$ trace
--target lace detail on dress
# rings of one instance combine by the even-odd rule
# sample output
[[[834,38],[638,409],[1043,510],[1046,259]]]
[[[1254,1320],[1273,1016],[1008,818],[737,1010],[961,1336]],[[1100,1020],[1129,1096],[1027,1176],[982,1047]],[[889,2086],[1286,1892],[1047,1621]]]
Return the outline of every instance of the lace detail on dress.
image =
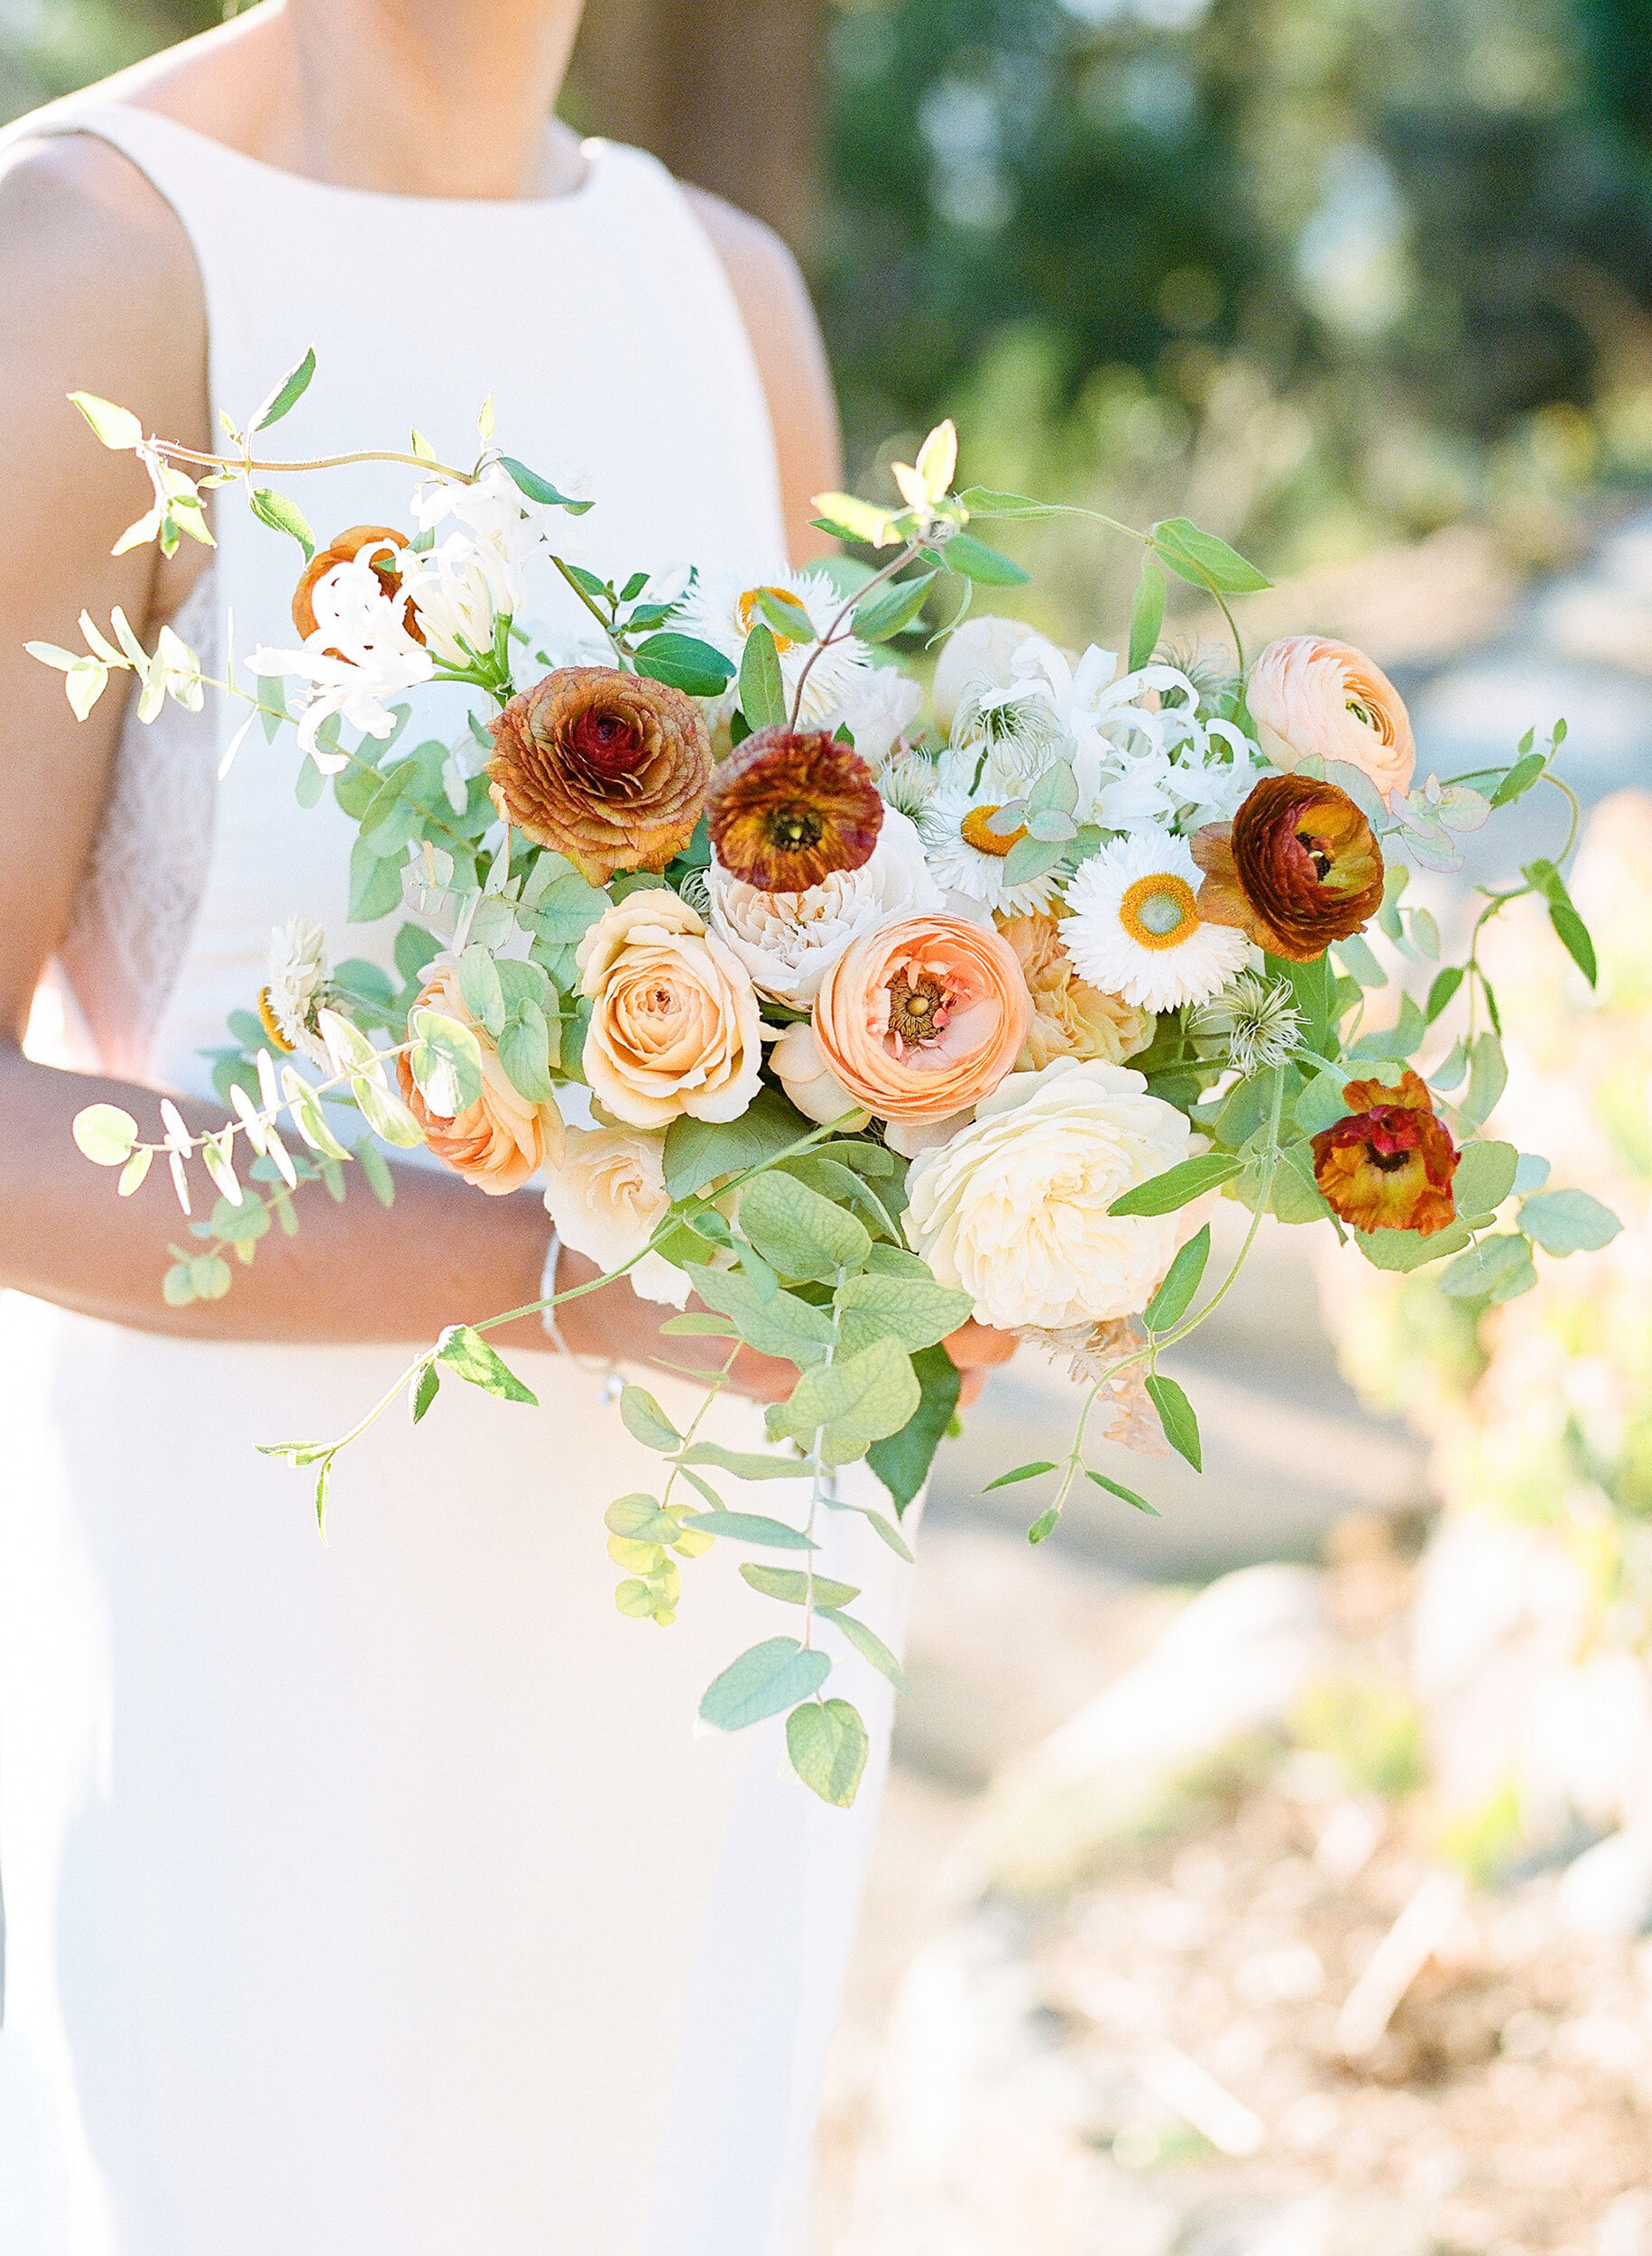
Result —
[[[60,953],[60,962],[105,1070],[127,1078],[145,1078],[154,1036],[180,966],[205,889],[213,846],[217,783],[212,691],[203,710],[193,715],[169,699],[151,724],[140,723],[133,698],[116,749],[109,795]],[[215,569],[209,563],[172,624],[177,633],[197,653],[204,673],[217,674],[219,632]]]

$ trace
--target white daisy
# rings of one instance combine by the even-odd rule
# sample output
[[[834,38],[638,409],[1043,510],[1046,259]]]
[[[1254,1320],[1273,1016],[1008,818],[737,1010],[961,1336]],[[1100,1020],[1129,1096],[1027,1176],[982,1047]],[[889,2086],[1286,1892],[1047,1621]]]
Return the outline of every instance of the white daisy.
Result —
[[[1211,1000],[1248,960],[1249,942],[1238,929],[1202,921],[1195,905],[1201,875],[1186,840],[1167,832],[1155,830],[1121,836],[1082,864],[1066,892],[1069,916],[1061,926],[1062,943],[1084,980],[1140,1008],[1159,1012]]]
[[[846,600],[826,571],[784,571],[760,578],[724,573],[697,578],[671,621],[673,630],[706,642],[738,666],[752,627],[769,623],[775,637],[789,707],[798,682],[817,647],[813,642],[789,639],[764,618],[758,598],[765,592],[800,603],[817,635],[827,632]],[[863,689],[872,661],[866,645],[851,636],[821,651],[809,669],[800,718],[810,726],[836,718]]]
[[[1025,782],[1002,774],[992,758],[954,752],[943,758],[938,780],[916,817],[932,876],[944,892],[961,893],[992,911],[1011,916],[1030,914],[1047,906],[1055,883],[1054,872],[1013,884],[1005,881],[1004,862],[1020,834],[999,835],[989,828],[989,819],[1004,804],[1025,793]]]
[[[321,927],[299,915],[272,933],[268,983],[259,996],[259,1014],[273,1040],[288,1054],[296,1052],[324,1067],[329,1060],[317,1027],[318,1007],[327,995],[325,935]]]

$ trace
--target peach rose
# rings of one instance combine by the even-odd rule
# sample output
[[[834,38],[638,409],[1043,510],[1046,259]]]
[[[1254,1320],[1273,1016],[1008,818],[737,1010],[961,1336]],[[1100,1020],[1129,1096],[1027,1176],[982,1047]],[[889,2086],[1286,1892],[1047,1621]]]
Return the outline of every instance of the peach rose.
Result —
[[[707,1121],[730,1122],[743,1113],[760,1086],[761,1038],[758,1000],[747,972],[724,943],[707,933],[701,917],[669,888],[654,887],[632,892],[603,913],[580,942],[577,957],[583,991],[595,1006],[583,1052],[584,1071],[595,1098],[615,1118],[635,1127],[660,1126],[684,1114]]]
[[[460,994],[457,966],[450,962],[435,965],[413,1008],[427,1007],[471,1029],[481,1050],[483,1086],[479,1098],[450,1118],[433,1113],[414,1081],[405,1051],[397,1057],[400,1087],[427,1146],[446,1166],[492,1196],[519,1190],[542,1166],[560,1160],[564,1144],[564,1126],[555,1103],[531,1104],[513,1086],[485,1027],[468,1011]]]
[[[1247,701],[1261,749],[1278,769],[1293,771],[1312,755],[1357,767],[1387,800],[1409,788],[1417,759],[1413,734],[1405,703],[1382,670],[1364,654],[1346,643],[1312,635],[1297,635],[1274,642],[1258,657],[1248,685]]]
[[[1032,1027],[1017,1065],[1020,1070],[1039,1070],[1061,1056],[1119,1065],[1153,1040],[1156,1016],[1085,982],[1078,975],[1062,942],[1059,919],[1049,913],[1038,913],[999,920],[999,930],[1017,957],[1033,1002]]]
[[[996,931],[957,917],[937,913],[899,920],[851,946],[828,972],[814,1006],[813,1030],[822,1061],[857,1101],[885,1120],[931,1123],[961,1113],[987,1095],[1011,1071],[1032,1024],[1032,1003],[1015,953]]]

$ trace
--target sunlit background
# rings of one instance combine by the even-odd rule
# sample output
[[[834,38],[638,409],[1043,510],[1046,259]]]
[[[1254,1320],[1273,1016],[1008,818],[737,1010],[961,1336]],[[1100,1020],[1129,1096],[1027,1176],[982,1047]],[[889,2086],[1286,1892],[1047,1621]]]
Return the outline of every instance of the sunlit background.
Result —
[[[1504,943],[1512,1082],[1498,1126],[1612,1199],[1629,1226],[1612,1249],[1544,1263],[1538,1291],[1502,1310],[1387,1278],[1274,1229],[1245,1284],[1178,1365],[1204,1423],[1207,1467],[1117,1465],[1162,1512],[1148,1521],[1097,1492],[1038,1556],[1024,1545],[1028,1489],[980,1493],[993,1473],[1066,1438],[1066,1382],[1026,1357],[1000,1378],[939,1465],[918,1581],[907,1703],[864,1936],[826,2103],[822,2256],[1652,2256],[1652,801],[1618,796],[1589,837],[1574,890],[1602,945],[1601,1003],[1514,918]],[[967,480],[1075,500],[1135,524],[1185,513],[1257,558],[1278,584],[1240,607],[1247,637],[1320,626],[1364,644],[1411,699],[1426,772],[1504,759],[1527,724],[1568,719],[1567,766],[1589,808],[1652,778],[1652,9],[1629,0],[593,0],[566,108],[579,125],[640,142],[774,222],[805,259],[827,329],[859,491],[942,413],[960,421]],[[217,0],[0,0],[0,115],[14,115],[218,17]],[[1137,561],[1130,544],[1067,521],[1006,535],[1036,577],[1013,606],[1070,643],[1118,643]],[[1537,793],[1494,857],[1420,889],[1449,933],[1470,884],[1556,843]],[[1188,594],[1167,633],[1185,648],[1214,632]]]

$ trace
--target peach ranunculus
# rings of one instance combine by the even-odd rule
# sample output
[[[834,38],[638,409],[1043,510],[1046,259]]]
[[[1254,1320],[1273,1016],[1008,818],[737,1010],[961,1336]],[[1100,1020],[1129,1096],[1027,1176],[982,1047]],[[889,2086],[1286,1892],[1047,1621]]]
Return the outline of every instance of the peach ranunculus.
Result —
[[[812,1027],[822,1061],[858,1102],[884,1120],[920,1123],[951,1119],[990,1094],[1011,1070],[1032,1026],[1033,1007],[1016,953],[996,931],[964,919],[937,912],[897,920],[852,945],[828,972],[814,1006]]]
[[[461,996],[457,965],[447,962],[434,965],[413,1009],[428,1008],[472,1030],[481,1052],[483,1085],[479,1098],[449,1118],[433,1112],[415,1084],[405,1050],[396,1059],[400,1087],[429,1150],[448,1168],[488,1194],[502,1195],[520,1189],[540,1168],[560,1158],[565,1136],[561,1118],[555,1103],[532,1104],[512,1083],[486,1030],[467,1009]]]
[[[1409,789],[1417,759],[1413,734],[1405,703],[1384,672],[1372,661],[1349,644],[1306,633],[1278,640],[1265,649],[1255,662],[1247,689],[1247,702],[1262,751],[1277,767],[1290,772],[1312,756],[1358,767],[1387,800]]]
[[[602,913],[580,943],[577,958],[583,993],[593,1001],[593,1012],[583,1051],[584,1071],[595,1098],[615,1118],[635,1127],[659,1127],[684,1114],[706,1121],[729,1122],[743,1114],[761,1086],[761,1030],[757,996],[744,967],[689,905],[665,887],[633,892]]]
[[[1119,1065],[1151,1042],[1157,1016],[1084,982],[1078,975],[1061,940],[1061,920],[1047,912],[999,920],[999,930],[1017,957],[1033,1003],[1032,1025],[1018,1062],[1019,1070],[1040,1070],[1059,1056]]]

